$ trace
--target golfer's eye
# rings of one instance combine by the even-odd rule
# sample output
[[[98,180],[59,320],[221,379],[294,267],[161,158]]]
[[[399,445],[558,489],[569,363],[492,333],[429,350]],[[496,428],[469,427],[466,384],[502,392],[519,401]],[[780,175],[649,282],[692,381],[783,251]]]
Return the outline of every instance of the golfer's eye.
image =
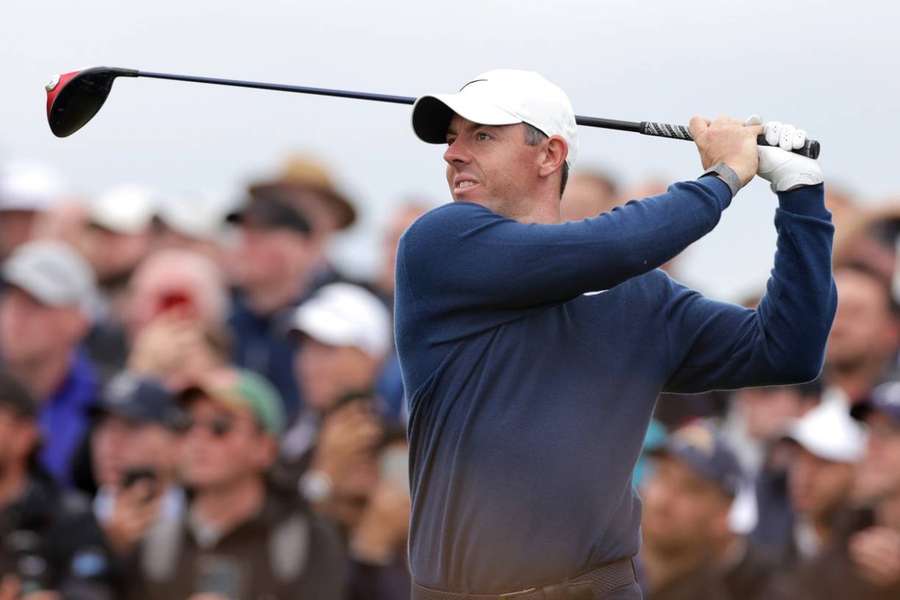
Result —
[[[448,146],[453,144],[456,138],[455,136],[448,136],[446,141]]]
[[[480,131],[476,133],[476,140],[481,141],[485,141],[489,139],[491,139],[491,135],[484,131]]]

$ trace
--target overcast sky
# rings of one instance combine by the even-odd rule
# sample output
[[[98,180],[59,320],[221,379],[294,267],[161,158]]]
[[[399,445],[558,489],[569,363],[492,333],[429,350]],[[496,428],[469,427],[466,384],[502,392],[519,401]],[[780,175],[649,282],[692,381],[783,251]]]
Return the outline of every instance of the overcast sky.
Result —
[[[335,249],[340,263],[362,273],[377,259],[373,233],[391,207],[411,195],[447,202],[440,147],[420,144],[410,131],[409,107],[149,80],[120,80],[99,117],[73,136],[59,141],[46,127],[44,85],[52,74],[99,65],[323,86],[408,95],[453,90],[479,72],[497,67],[534,68],[567,90],[579,115],[686,123],[692,114],[746,116],[752,113],[801,125],[822,142],[822,163],[828,181],[840,182],[871,202],[900,191],[897,142],[900,138],[900,45],[895,34],[900,10],[898,3],[761,0],[749,2],[582,0],[331,1],[327,2],[189,0],[137,3],[108,0],[50,1],[4,0],[0,28],[0,60],[5,76],[0,93],[0,160],[26,157],[60,168],[78,192],[92,194],[121,182],[141,182],[166,193],[201,189],[227,193],[253,177],[274,171],[287,151],[304,150],[323,157],[363,212],[362,225]],[[745,188],[715,231],[689,250],[685,278],[715,296],[729,298],[762,285],[771,264],[775,235],[771,224],[775,201],[763,181]],[[695,177],[700,169],[694,146],[683,142],[581,128],[579,166],[600,165],[618,174],[627,186],[653,174],[675,181]]]

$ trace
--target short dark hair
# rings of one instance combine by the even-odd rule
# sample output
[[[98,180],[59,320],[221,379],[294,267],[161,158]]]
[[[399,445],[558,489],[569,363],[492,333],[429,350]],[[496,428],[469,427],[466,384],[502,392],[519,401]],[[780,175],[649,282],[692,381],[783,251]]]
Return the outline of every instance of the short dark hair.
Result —
[[[529,123],[523,123],[525,130],[525,141],[526,145],[534,146],[549,137],[543,132]],[[568,162],[564,162],[561,173],[560,196],[562,196],[568,181],[569,169]]]

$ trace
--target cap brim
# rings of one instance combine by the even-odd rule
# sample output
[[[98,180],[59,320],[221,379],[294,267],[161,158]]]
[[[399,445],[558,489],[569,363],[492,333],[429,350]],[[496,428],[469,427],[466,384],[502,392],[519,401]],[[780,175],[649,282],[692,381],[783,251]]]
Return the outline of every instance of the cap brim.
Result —
[[[472,122],[485,125],[509,125],[521,123],[522,119],[484,100],[461,94],[436,94],[423,96],[417,99],[412,112],[412,124],[417,137],[428,143],[445,143],[448,128],[455,113]]]
[[[196,400],[198,396],[205,397],[228,411],[237,414],[244,410],[248,410],[252,411],[249,407],[222,390],[206,383],[199,383],[195,382],[184,389],[175,396],[175,402],[180,408],[185,409]]]

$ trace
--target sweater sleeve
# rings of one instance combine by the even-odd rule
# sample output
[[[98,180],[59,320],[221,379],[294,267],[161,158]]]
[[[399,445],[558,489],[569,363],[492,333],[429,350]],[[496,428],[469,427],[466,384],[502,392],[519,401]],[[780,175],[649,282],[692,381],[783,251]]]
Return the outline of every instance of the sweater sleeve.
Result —
[[[610,288],[662,265],[715,227],[722,212],[730,203],[731,193],[727,185],[716,177],[704,177],[695,181],[676,183],[664,194],[628,204],[593,218],[561,224],[525,224],[505,218],[477,204],[454,203],[435,209],[415,223],[402,238],[399,261],[405,271],[402,275],[410,284],[413,296],[439,300],[445,307],[455,310],[476,308],[520,309],[568,300],[586,292]]]
[[[775,225],[778,235],[774,267],[767,284],[766,293],[755,310],[710,300],[673,282],[666,308],[667,338],[675,366],[665,391],[689,393],[713,389],[729,389],[750,386],[788,384],[811,380],[819,374],[823,363],[825,346],[836,308],[837,296],[831,272],[831,254],[833,231],[830,214],[824,206],[824,191],[822,184],[800,188],[779,194],[779,208],[776,212]]]

